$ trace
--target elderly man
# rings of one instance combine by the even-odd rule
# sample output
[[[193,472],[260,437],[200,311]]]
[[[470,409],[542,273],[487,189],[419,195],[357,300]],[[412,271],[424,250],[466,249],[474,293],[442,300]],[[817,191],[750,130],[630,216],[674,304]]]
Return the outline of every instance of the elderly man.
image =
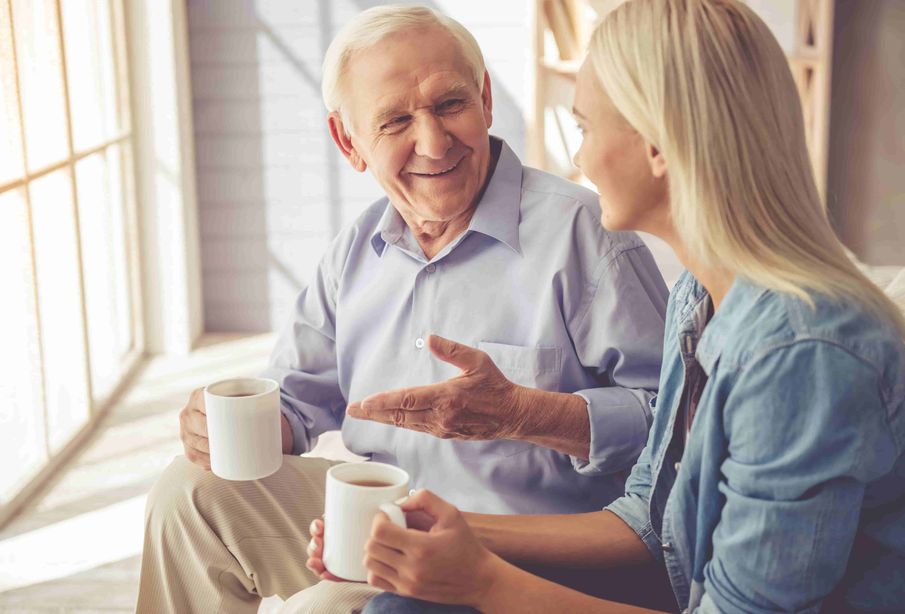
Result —
[[[596,195],[558,178],[524,167],[505,143],[487,135],[492,119],[491,84],[477,43],[460,24],[425,8],[381,7],[363,12],[337,36],[326,55],[323,85],[330,135],[355,170],[372,172],[386,193],[335,239],[321,261],[315,279],[298,297],[294,317],[277,345],[265,375],[280,381],[282,395],[284,464],[275,475],[253,482],[227,482],[210,475],[202,395],[195,391],[181,415],[186,457],[177,458],[156,484],[149,498],[138,610],[142,612],[254,612],[261,596],[292,594],[318,581],[317,574],[305,568],[309,524],[323,512],[324,476],[330,461],[296,456],[312,448],[319,434],[340,428],[347,448],[370,459],[395,464],[410,472],[413,487],[427,487],[465,510],[487,513],[567,513],[599,509],[622,493],[624,478],[644,444],[651,417],[649,405],[658,377],[667,289],[648,250],[637,236],[601,230]],[[325,611],[341,611],[349,603],[331,602]]]

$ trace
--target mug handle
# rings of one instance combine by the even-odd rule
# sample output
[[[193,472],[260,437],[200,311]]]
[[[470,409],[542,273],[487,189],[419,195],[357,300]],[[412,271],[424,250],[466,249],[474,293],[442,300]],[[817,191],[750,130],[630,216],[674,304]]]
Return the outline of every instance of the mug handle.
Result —
[[[407,525],[404,513],[398,505],[391,503],[384,503],[379,506],[379,510],[385,513],[394,524],[403,528],[407,528]]]

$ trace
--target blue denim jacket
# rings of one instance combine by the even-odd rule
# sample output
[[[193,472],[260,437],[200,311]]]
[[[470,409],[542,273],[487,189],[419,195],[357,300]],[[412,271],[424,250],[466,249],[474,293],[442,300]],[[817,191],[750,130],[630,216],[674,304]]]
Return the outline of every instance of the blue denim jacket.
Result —
[[[607,508],[628,523],[667,570],[679,606],[693,612],[817,612],[822,609],[902,610],[905,604],[905,344],[894,330],[853,305],[816,298],[815,309],[796,299],[737,279],[708,325],[705,321],[708,296],[699,282],[687,272],[673,289],[668,306],[659,397],[651,402],[655,415],[648,442],[626,485],[626,494]],[[685,380],[685,365],[696,359],[708,376],[684,450],[674,429]]]

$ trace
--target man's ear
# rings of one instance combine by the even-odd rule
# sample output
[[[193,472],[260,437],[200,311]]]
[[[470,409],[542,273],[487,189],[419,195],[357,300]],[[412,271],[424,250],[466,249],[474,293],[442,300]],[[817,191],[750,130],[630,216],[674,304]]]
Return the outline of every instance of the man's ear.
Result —
[[[333,111],[328,114],[327,121],[331,137],[344,156],[349,161],[353,168],[359,172],[363,172],[367,169],[367,165],[353,144],[351,136],[345,126],[340,112]]]
[[[648,162],[653,176],[659,179],[666,177],[667,171],[666,161],[662,153],[655,147],[648,142],[646,146]]]
[[[486,125],[487,128],[490,128],[492,124],[492,106],[493,108],[492,97],[491,84],[489,72],[485,70],[483,79],[482,102],[482,107]]]

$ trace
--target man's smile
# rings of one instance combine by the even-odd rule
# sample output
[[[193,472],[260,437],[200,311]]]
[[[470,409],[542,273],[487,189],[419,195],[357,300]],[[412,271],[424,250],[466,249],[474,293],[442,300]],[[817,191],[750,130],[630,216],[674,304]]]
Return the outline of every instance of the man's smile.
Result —
[[[439,169],[435,171],[431,171],[419,172],[409,171],[409,174],[429,179],[448,175],[455,171],[460,165],[464,157],[464,156],[448,167],[443,169]]]

